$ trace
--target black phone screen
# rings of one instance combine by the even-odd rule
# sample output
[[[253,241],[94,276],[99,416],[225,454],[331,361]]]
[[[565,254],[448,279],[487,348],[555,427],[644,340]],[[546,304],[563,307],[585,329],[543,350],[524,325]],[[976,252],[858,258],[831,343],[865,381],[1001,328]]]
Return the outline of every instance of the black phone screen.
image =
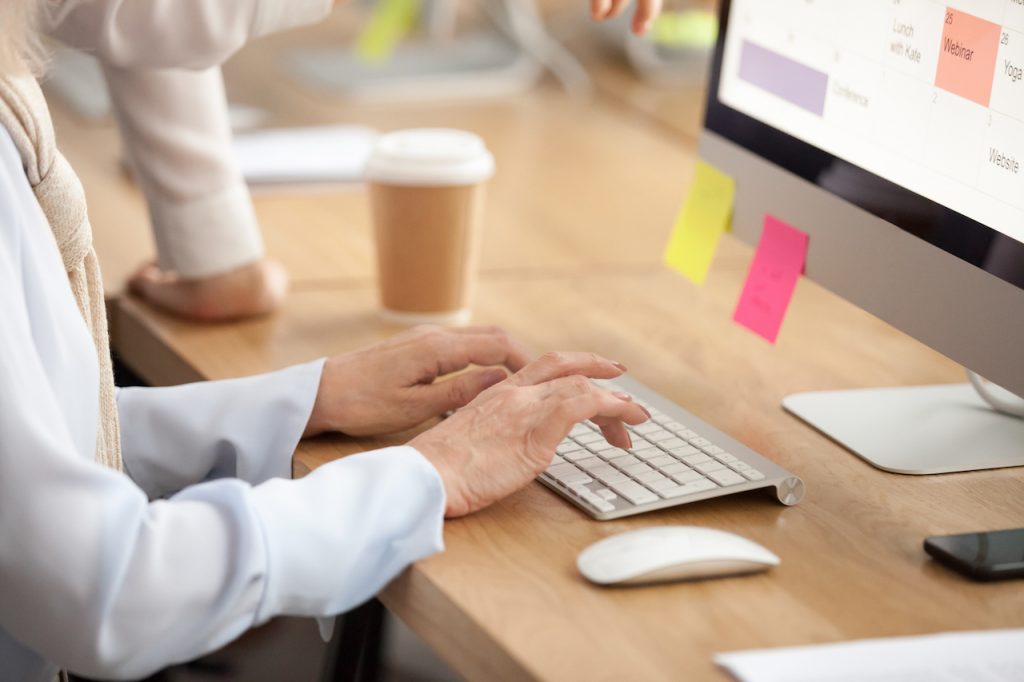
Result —
[[[980,579],[995,579],[1017,577],[1024,577],[1024,528],[1005,530],[930,537],[925,542],[925,550],[936,559],[959,571]]]

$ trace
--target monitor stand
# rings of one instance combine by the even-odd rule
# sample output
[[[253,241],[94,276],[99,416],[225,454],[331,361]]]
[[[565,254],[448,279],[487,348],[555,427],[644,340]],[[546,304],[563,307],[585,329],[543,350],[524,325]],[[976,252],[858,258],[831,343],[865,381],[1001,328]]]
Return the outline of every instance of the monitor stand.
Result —
[[[889,472],[918,475],[1024,466],[1024,419],[997,412],[982,400],[970,383],[949,385],[815,392],[796,394],[786,397],[783,402],[784,408],[876,467]]]

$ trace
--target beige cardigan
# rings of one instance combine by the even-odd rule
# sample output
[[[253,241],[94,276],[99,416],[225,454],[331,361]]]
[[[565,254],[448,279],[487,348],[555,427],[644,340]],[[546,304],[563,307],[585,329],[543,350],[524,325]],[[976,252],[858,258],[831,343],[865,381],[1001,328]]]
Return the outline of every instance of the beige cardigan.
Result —
[[[0,76],[0,125],[7,129],[20,155],[26,175],[53,233],[68,276],[69,284],[91,334],[96,348],[99,370],[99,412],[96,455],[96,461],[116,470],[123,469],[120,446],[120,437],[108,336],[107,320],[99,265],[94,251],[84,192],[78,177],[56,147],[55,135],[46,102],[35,78],[29,75]]]

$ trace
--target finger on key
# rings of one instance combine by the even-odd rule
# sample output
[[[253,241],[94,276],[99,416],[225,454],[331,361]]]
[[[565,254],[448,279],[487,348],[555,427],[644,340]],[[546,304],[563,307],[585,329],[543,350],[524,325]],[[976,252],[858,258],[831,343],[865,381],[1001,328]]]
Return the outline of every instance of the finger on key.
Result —
[[[606,424],[614,422],[638,424],[647,420],[648,416],[642,407],[611,392],[599,388],[577,375],[553,380],[543,387],[551,389],[546,398],[558,406],[546,411],[564,422],[557,426],[566,433],[577,423],[589,419]],[[610,434],[606,432],[606,438],[610,435],[609,442],[619,447],[628,447],[628,437],[620,438],[613,429]]]
[[[611,379],[622,375],[627,369],[620,363],[609,360],[595,353],[581,352],[548,352],[516,373],[510,380],[517,385],[524,386],[534,385],[574,375],[598,379]]]

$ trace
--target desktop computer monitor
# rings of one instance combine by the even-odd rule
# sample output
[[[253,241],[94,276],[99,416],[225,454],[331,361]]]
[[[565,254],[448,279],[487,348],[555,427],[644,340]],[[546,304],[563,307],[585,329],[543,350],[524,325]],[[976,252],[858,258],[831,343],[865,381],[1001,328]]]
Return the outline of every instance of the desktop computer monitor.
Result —
[[[1008,0],[961,0],[950,4],[927,0],[723,0],[700,155],[737,180],[733,233],[752,244],[759,238],[764,214],[772,214],[809,234],[807,276],[957,362],[1018,395],[1024,395],[1024,4]],[[933,473],[1024,465],[1024,420],[991,409],[966,385],[816,393],[787,397],[786,408],[880,468],[903,473]]]

